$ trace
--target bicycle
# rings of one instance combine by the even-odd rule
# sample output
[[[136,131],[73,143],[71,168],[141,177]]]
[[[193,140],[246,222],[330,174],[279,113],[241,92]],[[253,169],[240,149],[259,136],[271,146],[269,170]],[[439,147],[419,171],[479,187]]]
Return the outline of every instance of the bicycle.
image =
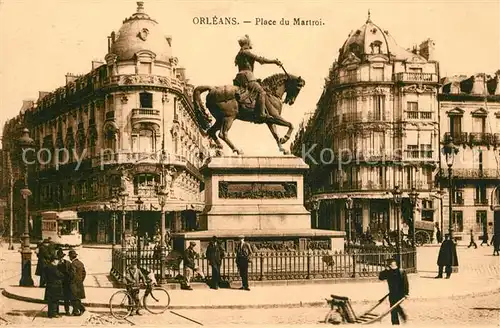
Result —
[[[170,295],[164,288],[156,286],[149,281],[146,285],[145,292],[142,298],[142,305],[150,314],[162,314],[166,311],[170,304]],[[109,304],[111,315],[118,320],[123,320],[132,314],[132,312],[141,306],[141,298],[139,298],[139,304],[136,305],[134,299],[127,289],[115,292],[110,298]]]

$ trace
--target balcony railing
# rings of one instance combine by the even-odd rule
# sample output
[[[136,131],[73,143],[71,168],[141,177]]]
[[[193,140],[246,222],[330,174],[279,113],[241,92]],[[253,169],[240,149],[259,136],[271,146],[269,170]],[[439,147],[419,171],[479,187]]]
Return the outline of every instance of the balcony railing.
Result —
[[[342,114],[342,121],[345,122],[359,122],[362,120],[362,116],[361,113],[346,113]]]
[[[93,166],[106,165],[116,164],[133,163],[142,163],[159,164],[161,160],[161,154],[158,152],[143,152],[124,151],[115,153],[109,152],[105,152],[101,155],[94,158],[93,161]],[[187,161],[186,157],[175,154],[168,154],[168,152],[163,160],[163,163],[168,164],[176,164],[185,165]]]
[[[406,111],[406,119],[410,119],[431,120],[433,115],[432,116],[433,112],[431,111]]]
[[[155,109],[139,108],[137,108],[132,110],[132,120],[136,122],[149,121],[154,121],[156,122],[161,120],[160,113],[160,111]]]
[[[474,201],[474,205],[488,205],[488,199],[484,198],[485,199],[475,199]]]
[[[417,149],[413,150],[412,149],[408,149],[406,150],[405,151],[407,160],[408,159],[415,159],[428,160],[432,160],[433,158],[433,150],[421,150]]]
[[[431,73],[419,73],[405,72],[395,73],[395,79],[396,81],[405,82],[426,82],[433,83],[433,82],[437,83],[438,81],[437,74]]]
[[[464,199],[462,198],[455,198],[457,199],[452,199],[452,204],[455,205],[464,205]]]
[[[468,179],[498,179],[500,176],[500,170],[494,169],[453,169],[452,173],[455,178]]]
[[[500,145],[500,133],[497,133],[493,134],[493,144],[491,144],[495,147],[499,147]]]
[[[446,132],[444,136],[444,138],[443,142],[446,143],[451,139],[455,145],[460,145],[469,143],[468,142],[468,133],[464,132],[460,133],[455,133],[452,135],[451,133],[447,132]]]
[[[471,132],[473,133],[469,133],[469,143],[471,146],[474,145],[493,145],[494,139],[494,135],[490,133],[485,133]]]

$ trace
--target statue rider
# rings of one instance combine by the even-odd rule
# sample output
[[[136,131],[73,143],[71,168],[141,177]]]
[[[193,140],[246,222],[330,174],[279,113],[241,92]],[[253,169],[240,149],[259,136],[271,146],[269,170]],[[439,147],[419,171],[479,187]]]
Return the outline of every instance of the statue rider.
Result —
[[[251,52],[252,44],[248,35],[245,35],[244,37],[238,40],[240,47],[239,51],[235,58],[235,66],[238,66],[238,72],[233,82],[234,85],[248,89],[251,92],[257,93],[255,111],[258,115],[257,120],[262,121],[269,117],[266,112],[266,92],[255,78],[253,73],[254,67],[254,63],[257,62],[260,64],[275,64],[282,67],[282,63],[278,60],[270,60],[260,56],[258,56]]]

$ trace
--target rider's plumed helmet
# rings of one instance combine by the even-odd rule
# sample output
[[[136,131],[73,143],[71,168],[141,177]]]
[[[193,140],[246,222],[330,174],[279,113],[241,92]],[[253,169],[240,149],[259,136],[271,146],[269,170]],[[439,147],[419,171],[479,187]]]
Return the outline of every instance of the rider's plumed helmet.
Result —
[[[241,37],[238,41],[240,47],[244,47],[247,46],[251,48],[251,41],[248,35],[244,35],[246,36]]]

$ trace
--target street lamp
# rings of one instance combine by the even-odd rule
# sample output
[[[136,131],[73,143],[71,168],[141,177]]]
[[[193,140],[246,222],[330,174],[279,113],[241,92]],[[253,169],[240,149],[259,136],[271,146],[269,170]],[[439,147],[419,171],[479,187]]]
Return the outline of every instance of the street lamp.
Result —
[[[112,198],[110,201],[110,205],[112,213],[112,221],[113,229],[112,244],[114,248],[116,244],[116,213],[119,201],[115,198]]]
[[[412,206],[412,218],[411,222],[412,224],[411,230],[412,236],[412,247],[416,247],[415,225],[416,211],[416,207],[418,199],[419,193],[417,192],[415,187],[413,187],[411,193],[410,191],[409,196],[410,202]]]
[[[164,256],[166,252],[165,236],[166,234],[165,217],[165,213],[164,209],[167,202],[168,192],[163,184],[158,192],[158,198],[161,211],[161,216],[160,221],[161,219],[160,246],[161,253],[160,260],[160,282],[162,281],[165,275]]]
[[[137,217],[136,220],[136,225],[135,230],[136,228],[137,250],[137,263],[139,267],[141,263],[141,256],[140,251],[141,247],[141,237],[139,231],[139,217]],[[141,205],[145,202],[141,200],[141,196],[138,196],[137,201],[136,199],[135,203],[137,206],[137,210],[140,211],[141,209]]]
[[[393,200],[395,205],[396,211],[396,225],[397,235],[396,246],[397,256],[396,260],[399,266],[401,266],[401,246],[400,225],[400,214],[399,207],[401,203],[402,197],[402,192],[399,187],[399,186],[396,185],[393,190],[392,192]]]
[[[347,211],[347,222],[348,220],[346,232],[347,232],[347,246],[348,250],[350,248],[351,238],[351,231],[352,225],[351,220],[351,216],[353,205],[353,199],[348,195],[345,202],[345,207]]]
[[[31,265],[32,253],[30,247],[29,218],[29,208],[28,197],[32,195],[28,185],[28,161],[26,157],[28,150],[33,149],[34,145],[34,140],[30,137],[28,128],[23,128],[22,135],[18,141],[20,147],[22,151],[22,158],[24,169],[24,186],[21,190],[21,194],[25,202],[25,227],[23,237],[22,236],[23,242],[21,252],[22,262],[20,286],[30,287],[35,285],[34,284],[31,274]]]
[[[119,199],[121,200],[122,206],[122,233],[121,246],[123,250],[126,248],[125,234],[126,226],[125,228],[126,212],[126,204],[127,198],[129,195],[124,188],[118,194]]]
[[[449,230],[450,240],[453,240],[453,233],[452,222],[453,218],[452,213],[452,199],[453,195],[452,176],[452,168],[454,163],[455,155],[458,153],[459,149],[458,147],[454,145],[451,137],[444,146],[443,151],[445,155],[446,161],[448,168],[448,177],[449,199]]]

